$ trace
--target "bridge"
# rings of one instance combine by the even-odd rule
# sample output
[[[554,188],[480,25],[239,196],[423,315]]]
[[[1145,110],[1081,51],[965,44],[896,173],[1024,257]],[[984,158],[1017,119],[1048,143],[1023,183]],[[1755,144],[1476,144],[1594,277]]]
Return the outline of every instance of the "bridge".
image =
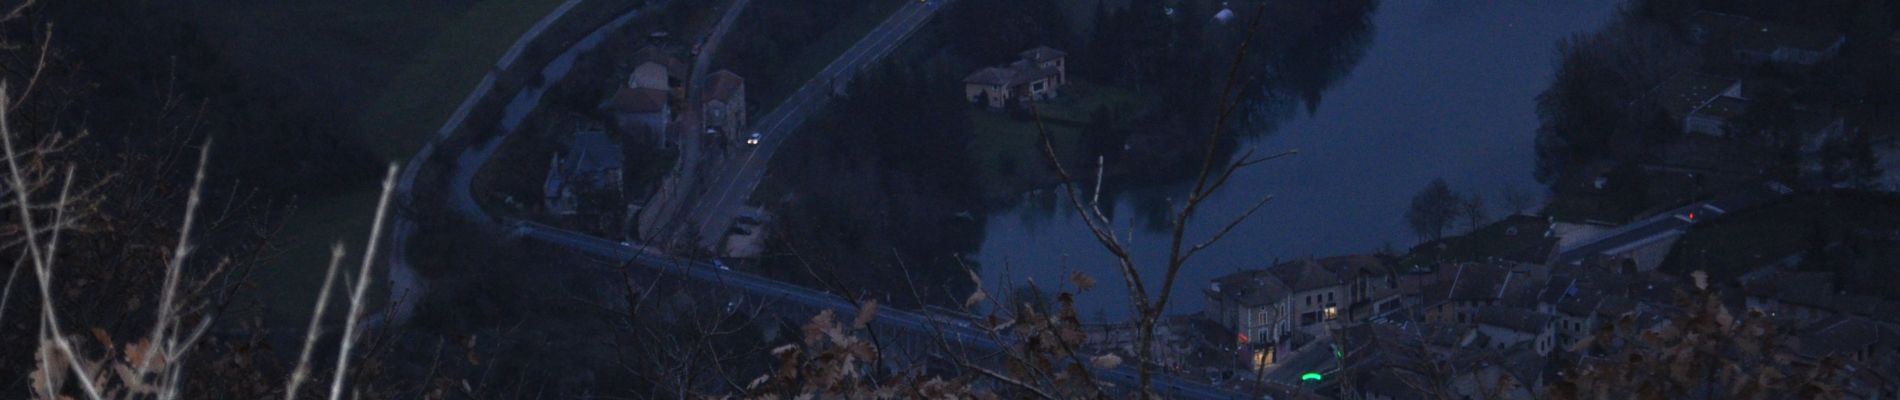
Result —
[[[513,221],[509,224],[511,236],[540,241],[617,263],[700,282],[732,288],[751,295],[817,310],[832,310],[840,315],[857,315],[857,305],[831,294],[746,273],[733,271],[710,264],[676,258],[647,247],[623,243],[527,221]],[[1012,339],[1006,333],[991,333],[966,323],[957,323],[941,316],[891,308],[879,308],[872,322],[874,328],[905,333],[912,337],[935,337],[947,344],[981,352],[1001,352]],[[1196,399],[1246,399],[1246,395],[1157,373],[1152,380],[1154,392],[1169,398]],[[1136,387],[1139,375],[1134,368],[1124,365],[1116,368],[1096,371],[1096,378],[1110,382],[1121,388]]]

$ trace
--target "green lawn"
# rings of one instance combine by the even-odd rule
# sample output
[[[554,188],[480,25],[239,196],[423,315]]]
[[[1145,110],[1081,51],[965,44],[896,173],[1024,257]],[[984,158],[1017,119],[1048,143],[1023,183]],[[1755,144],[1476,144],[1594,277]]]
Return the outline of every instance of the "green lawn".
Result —
[[[1060,97],[1037,104],[1037,109],[1045,119],[1056,119],[1068,121],[1078,124],[1086,124],[1094,111],[1101,107],[1105,107],[1116,110],[1115,115],[1126,116],[1131,111],[1139,111],[1148,106],[1139,93],[1131,89],[1098,85],[1086,81],[1072,80],[1070,84],[1062,87],[1059,92]]]
[[[267,326],[280,327],[305,325],[320,288],[332,245],[341,242],[347,246],[343,267],[353,275],[362,260],[379,193],[374,189],[317,200],[302,200],[285,222],[286,229],[274,241],[281,251],[274,259],[254,272],[253,279],[260,286],[250,292],[269,309],[262,317]],[[367,304],[372,308],[381,307],[388,296],[383,290],[386,262],[376,262]],[[346,293],[340,290],[332,294],[332,310],[338,310]],[[240,317],[226,320],[238,321],[248,319]],[[387,254],[388,248],[384,247],[378,251]]]
[[[247,2],[201,6],[198,12],[210,32],[219,36],[232,62],[257,75],[304,79],[302,93],[331,98],[345,118],[336,125],[362,136],[373,152],[383,159],[407,161],[431,136],[516,39],[563,0],[482,0],[469,3],[413,0],[338,0],[313,2]],[[363,185],[361,190],[317,198],[300,198],[277,241],[284,251],[254,276],[261,289],[254,291],[271,311],[263,317],[274,326],[292,326],[307,315],[321,282],[331,243],[348,240],[352,263],[361,258],[380,186]],[[383,294],[378,293],[373,304],[381,305]],[[380,270],[373,280],[382,281]]]
[[[1028,174],[1036,174],[1047,161],[1036,122],[1016,120],[1006,112],[985,110],[971,112],[973,136],[970,151],[981,172],[980,180],[991,193],[998,193],[1018,190],[1041,181]],[[1128,89],[1096,85],[1084,82],[1075,82],[1063,88],[1059,98],[1036,104],[1059,154],[1071,169],[1076,168],[1078,153],[1084,145],[1081,126],[1085,126],[1095,109],[1106,106],[1116,110],[1118,122],[1125,123],[1128,115],[1138,114],[1145,106],[1138,93]]]
[[[1818,227],[1830,237],[1841,238],[1854,231],[1891,232],[1900,225],[1900,197],[1866,194],[1843,193],[1839,194],[1811,194],[1799,195],[1752,210],[1747,210],[1710,223],[1697,225],[1680,239],[1661,267],[1667,272],[1682,274],[1698,269],[1706,270],[1715,281],[1727,281],[1754,269],[1808,249]],[[1890,269],[1899,259],[1881,260],[1884,269]]]
[[[564,1],[560,0],[489,0],[477,3],[458,18],[442,25],[431,40],[408,62],[393,73],[391,81],[372,97],[357,124],[357,130],[371,139],[379,155],[392,159],[407,159],[428,140],[507,49],[531,26]]]

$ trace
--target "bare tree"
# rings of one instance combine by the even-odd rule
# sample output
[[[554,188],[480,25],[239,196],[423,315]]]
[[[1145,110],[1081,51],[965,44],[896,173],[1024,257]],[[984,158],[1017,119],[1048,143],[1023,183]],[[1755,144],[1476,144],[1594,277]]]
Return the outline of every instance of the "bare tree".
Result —
[[[1421,239],[1434,241],[1442,239],[1446,230],[1451,228],[1461,214],[1463,208],[1459,197],[1441,177],[1434,180],[1413,197],[1410,208],[1406,215],[1407,223]]]
[[[1234,98],[1247,50],[1265,12],[1265,2],[1256,6],[1245,38],[1241,41],[1220,96],[1215,103],[1220,105],[1214,123],[1204,139],[1197,177],[1183,199],[1170,200],[1169,233],[1167,256],[1161,269],[1162,285],[1155,288],[1148,288],[1145,275],[1154,270],[1140,267],[1126,241],[1114,227],[1113,222],[1102,209],[1100,194],[1104,166],[1099,156],[1096,161],[1096,174],[1093,193],[1085,194],[1071,171],[1062,164],[1052,138],[1038,112],[1034,112],[1045,157],[1054,165],[1073,210],[1079,215],[1096,241],[1117,260],[1118,268],[1127,291],[1136,328],[1135,361],[1139,381],[1135,391],[1139,398],[1153,398],[1154,348],[1155,330],[1174,293],[1175,281],[1196,254],[1215,244],[1235,227],[1273,199],[1273,195],[1263,195],[1245,211],[1229,220],[1213,234],[1197,242],[1188,242],[1187,233],[1204,201],[1224,187],[1237,171],[1263,162],[1295,154],[1295,149],[1259,157],[1253,148],[1230,160],[1216,160],[1217,149],[1227,131],[1230,116],[1240,101]]]
[[[1472,192],[1459,203],[1461,215],[1467,228],[1473,231],[1480,229],[1486,224],[1490,222],[1485,202],[1481,194],[1476,192]]]
[[[1512,215],[1520,215],[1535,206],[1536,200],[1535,195],[1516,185],[1510,185],[1500,190],[1498,198],[1504,202],[1504,206],[1508,209]]]

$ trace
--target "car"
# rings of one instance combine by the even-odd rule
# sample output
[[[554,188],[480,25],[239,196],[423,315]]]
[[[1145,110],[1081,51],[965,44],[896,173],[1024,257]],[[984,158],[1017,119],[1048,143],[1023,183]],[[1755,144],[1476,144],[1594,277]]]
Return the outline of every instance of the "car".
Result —
[[[762,138],[762,134],[756,131],[752,132],[746,141],[746,144],[751,145],[759,145]]]
[[[730,268],[726,265],[720,260],[715,259],[713,262],[714,266],[723,271],[730,271]]]

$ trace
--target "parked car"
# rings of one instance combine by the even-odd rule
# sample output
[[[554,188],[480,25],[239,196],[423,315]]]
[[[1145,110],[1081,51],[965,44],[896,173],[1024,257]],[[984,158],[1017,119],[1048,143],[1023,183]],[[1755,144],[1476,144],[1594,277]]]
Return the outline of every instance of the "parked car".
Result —
[[[758,145],[763,137],[760,132],[755,131],[751,133],[746,141],[746,144],[751,145]]]

